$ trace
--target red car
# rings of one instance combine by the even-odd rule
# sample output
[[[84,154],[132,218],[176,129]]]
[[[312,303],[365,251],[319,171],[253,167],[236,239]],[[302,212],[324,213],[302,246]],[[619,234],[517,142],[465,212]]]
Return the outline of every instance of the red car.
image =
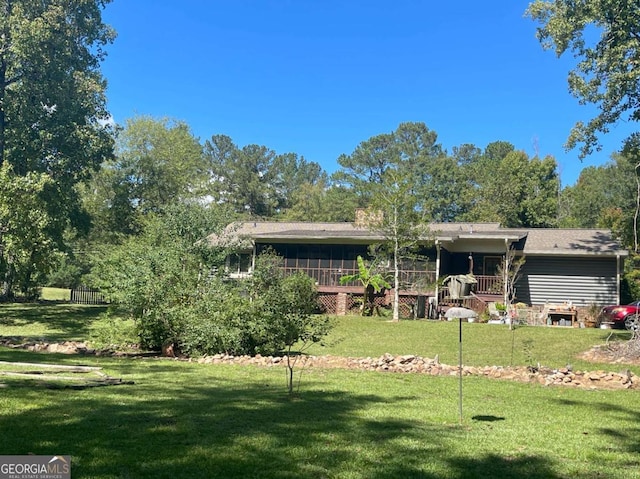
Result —
[[[623,327],[630,330],[637,330],[640,326],[640,300],[626,305],[605,306],[601,311],[599,317],[600,322],[613,322],[614,326]]]

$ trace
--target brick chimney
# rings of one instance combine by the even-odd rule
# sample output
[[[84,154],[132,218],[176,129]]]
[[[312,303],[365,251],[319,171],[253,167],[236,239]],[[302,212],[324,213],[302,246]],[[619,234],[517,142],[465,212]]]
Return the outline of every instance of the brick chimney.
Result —
[[[355,226],[361,228],[366,228],[378,226],[382,223],[383,216],[383,212],[379,210],[373,210],[369,208],[359,208],[355,210]]]

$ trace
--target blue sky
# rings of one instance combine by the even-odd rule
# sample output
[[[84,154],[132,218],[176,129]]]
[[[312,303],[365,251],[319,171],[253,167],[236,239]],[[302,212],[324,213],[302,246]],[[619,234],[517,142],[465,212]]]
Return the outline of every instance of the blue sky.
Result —
[[[119,124],[136,115],[173,118],[186,122],[202,142],[215,134],[229,135],[239,147],[252,143],[264,145],[279,153],[294,152],[332,172],[338,168],[337,156],[351,153],[359,143],[377,134],[391,132],[403,121],[421,121],[437,133],[440,142],[447,150],[467,142],[483,148],[492,141],[505,140],[531,155],[555,156],[564,186],[574,184],[582,168],[605,163],[632,129],[628,124],[617,125],[602,141],[603,150],[580,162],[577,149],[566,153],[563,146],[574,122],[591,118],[595,109],[582,106],[567,92],[567,73],[575,61],[570,55],[558,60],[553,52],[543,51],[535,36],[535,24],[524,16],[528,0],[449,1],[401,0],[115,0],[105,8],[104,20],[119,33],[101,69],[108,82],[108,109]]]

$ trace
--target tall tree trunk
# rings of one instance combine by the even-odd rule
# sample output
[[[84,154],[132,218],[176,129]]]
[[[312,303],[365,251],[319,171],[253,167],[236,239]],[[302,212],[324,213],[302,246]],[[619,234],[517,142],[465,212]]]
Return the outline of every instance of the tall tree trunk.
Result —
[[[393,321],[399,321],[399,289],[400,285],[399,264],[398,258],[399,254],[398,221],[398,212],[397,207],[394,207],[394,219],[393,217],[394,225],[394,250],[393,254],[394,262],[394,290],[393,313]]]
[[[15,268],[13,264],[12,258],[10,256],[6,258],[6,270],[0,286],[0,299],[5,300],[9,300],[13,298],[13,284],[15,276]]]
[[[636,180],[637,185],[636,200],[636,207],[634,215],[633,223],[634,245],[634,252],[637,254],[639,250],[638,237],[638,218],[640,214],[640,177],[638,174],[638,170],[640,167],[640,162],[635,166]]]
[[[4,57],[0,55],[0,166],[4,163],[5,141],[5,121],[6,123],[5,107],[6,85],[5,86],[6,70],[6,63]]]
[[[5,24],[3,30],[0,34],[0,167],[5,159],[5,151],[6,145],[5,141],[6,121],[6,97],[7,87],[9,83],[7,76],[7,56],[11,41],[10,31],[9,27],[11,12],[11,0],[4,0],[1,14],[5,19]]]

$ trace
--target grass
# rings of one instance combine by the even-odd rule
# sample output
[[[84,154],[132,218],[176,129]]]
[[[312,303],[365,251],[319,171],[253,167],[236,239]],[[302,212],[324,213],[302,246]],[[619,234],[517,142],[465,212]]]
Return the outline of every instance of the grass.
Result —
[[[15,303],[0,305],[0,336],[22,338],[26,341],[44,339],[50,342],[61,342],[67,340],[80,341],[84,340],[90,335],[92,330],[103,321],[102,315],[107,309],[103,306],[94,306],[63,304]]]
[[[638,391],[578,390],[469,377],[464,380],[463,424],[458,423],[458,383],[456,378],[321,369],[304,371],[298,394],[287,396],[284,369],[202,364],[170,360],[63,356],[0,348],[1,361],[45,362],[99,366],[111,376],[135,381],[134,385],[81,389],[48,389],[46,382],[6,378],[0,392],[0,451],[4,454],[71,454],[73,478],[338,478],[343,479],[444,478],[640,478],[640,415]],[[335,336],[344,338],[329,349],[332,353],[372,357],[386,352],[457,358],[457,328],[453,323],[403,322],[396,324],[369,318],[341,318]],[[20,321],[20,309],[38,323],[34,331],[80,337],[102,320],[96,310],[70,309],[64,305],[31,307],[0,305],[0,335],[6,335],[5,315],[7,307],[14,321]],[[555,361],[562,361],[574,351],[602,340],[603,331],[550,328],[521,328],[515,334],[531,334],[542,362],[547,363],[545,354],[557,354]],[[500,359],[505,353],[496,352],[513,334],[499,326],[464,324],[465,353],[478,361]],[[563,354],[553,351],[560,343],[567,349]],[[552,340],[551,333],[562,336]]]
[[[70,289],[59,288],[47,287],[43,287],[40,296],[42,300],[47,301],[70,301],[71,293]]]
[[[497,365],[534,365],[538,363],[550,367],[563,367],[569,364],[578,369],[594,369],[594,364],[578,359],[578,355],[596,345],[611,341],[628,340],[631,334],[622,330],[603,330],[591,328],[519,327],[510,332],[508,325],[493,325],[474,323],[462,323],[463,364],[476,366]],[[329,354],[359,357],[378,357],[385,353],[397,355],[412,354],[433,358],[438,355],[441,362],[448,364],[458,364],[459,337],[459,322],[425,321],[402,321],[394,323],[380,318],[355,316],[338,318],[336,328],[327,340],[328,347],[315,346],[308,351],[313,354]],[[621,365],[599,364],[598,368],[620,371]],[[631,370],[640,374],[640,368],[629,366]]]

